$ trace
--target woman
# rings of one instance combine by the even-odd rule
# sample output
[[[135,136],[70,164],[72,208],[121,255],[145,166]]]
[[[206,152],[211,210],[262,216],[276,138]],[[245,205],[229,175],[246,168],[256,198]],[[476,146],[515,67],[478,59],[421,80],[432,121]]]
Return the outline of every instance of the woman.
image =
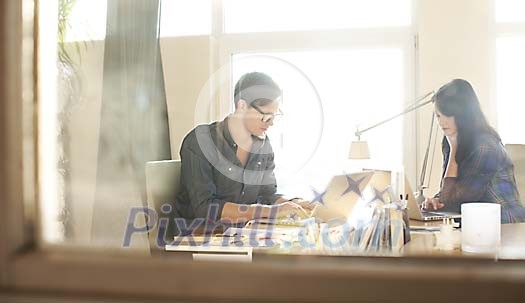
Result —
[[[462,203],[471,202],[486,202],[499,203],[501,207],[501,223],[525,222],[525,209],[521,203],[514,175],[514,167],[502,143],[499,135],[488,123],[481,110],[478,99],[470,83],[461,79],[456,79],[438,89],[434,97],[435,113],[439,124],[443,131],[445,136],[442,143],[442,149],[444,158],[442,179],[440,192],[433,198],[427,198],[422,207],[428,210],[437,210],[459,212]]]

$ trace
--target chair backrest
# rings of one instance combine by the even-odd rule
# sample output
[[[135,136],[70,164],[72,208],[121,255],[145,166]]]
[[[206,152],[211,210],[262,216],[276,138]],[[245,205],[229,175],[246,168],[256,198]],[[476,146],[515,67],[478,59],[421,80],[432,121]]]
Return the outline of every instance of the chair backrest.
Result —
[[[172,227],[174,210],[166,214],[166,210],[160,211],[163,205],[168,204],[174,207],[175,198],[180,189],[180,180],[181,164],[180,160],[164,160],[162,161],[151,161],[146,163],[146,186],[148,207],[156,212],[158,218],[157,222],[151,222],[148,235],[150,246],[150,251],[155,251],[160,249],[157,244],[158,230],[158,223],[161,218],[169,217],[170,226],[166,236],[165,241],[173,241],[173,229]]]
[[[513,162],[514,166],[514,171],[516,179],[518,189],[520,193],[520,197],[522,200],[525,199],[525,145],[521,144],[507,144],[505,146],[507,151]]]

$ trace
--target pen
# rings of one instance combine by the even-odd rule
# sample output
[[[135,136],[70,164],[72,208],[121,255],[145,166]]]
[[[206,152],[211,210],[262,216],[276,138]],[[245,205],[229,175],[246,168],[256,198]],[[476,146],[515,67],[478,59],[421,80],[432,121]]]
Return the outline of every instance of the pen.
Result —
[[[242,236],[236,233],[235,233],[230,235],[228,234],[218,234],[214,236],[216,237],[237,237]]]

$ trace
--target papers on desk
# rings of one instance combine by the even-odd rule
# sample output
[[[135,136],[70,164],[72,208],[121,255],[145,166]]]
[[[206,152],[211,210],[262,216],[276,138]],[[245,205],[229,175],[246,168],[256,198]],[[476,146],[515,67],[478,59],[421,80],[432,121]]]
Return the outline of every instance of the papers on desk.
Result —
[[[294,243],[306,237],[313,242],[316,240],[314,234],[316,227],[314,218],[300,220],[252,220],[243,228],[236,228],[230,227],[224,233],[219,235],[197,236],[189,235],[187,236],[175,237],[174,242],[166,246],[166,251],[214,252],[241,252],[250,251],[254,248],[262,249],[273,247],[288,247]]]
[[[288,247],[294,243],[306,238],[311,241],[315,241],[315,234],[317,230],[317,226],[315,218],[308,218],[299,220],[289,219],[259,219],[249,221],[244,228],[229,228],[224,232],[224,236],[239,236],[247,242],[246,245],[253,247],[267,247],[271,246]]]
[[[181,239],[177,237],[172,244],[166,245],[165,250],[173,252],[188,252],[192,253],[193,260],[198,261],[216,261],[239,262],[251,262],[252,258],[253,248],[245,246],[238,246],[239,237],[224,237],[220,235],[215,236],[188,236]]]
[[[392,202],[379,207],[375,207],[371,221],[357,226],[350,225],[347,221],[334,221],[318,225],[314,218],[299,220],[271,220],[263,219],[250,221],[244,228],[229,228],[221,235],[202,237],[189,236],[178,240],[166,247],[166,251],[218,252],[225,253],[251,253],[253,249],[279,248],[275,252],[291,251],[308,254],[313,254],[326,252],[336,254],[340,253],[357,254],[369,253],[376,254],[398,252],[408,240],[409,231],[404,216],[405,212]]]
[[[311,217],[306,219],[297,219],[289,218],[275,219],[263,218],[251,220],[246,223],[246,227],[250,227],[254,225],[272,225],[278,227],[303,227],[307,226],[311,224],[315,224],[315,218]]]

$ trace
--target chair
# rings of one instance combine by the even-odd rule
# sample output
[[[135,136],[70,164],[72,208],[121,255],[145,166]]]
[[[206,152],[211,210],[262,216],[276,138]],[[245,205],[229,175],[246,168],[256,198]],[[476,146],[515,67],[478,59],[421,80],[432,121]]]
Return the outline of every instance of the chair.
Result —
[[[164,160],[162,161],[153,161],[147,162],[145,171],[146,175],[146,186],[148,207],[156,212],[158,218],[157,222],[153,222],[149,227],[148,235],[151,253],[158,252],[160,249],[157,244],[158,228],[158,220],[168,217],[170,223],[164,240],[169,243],[173,240],[174,229],[173,228],[173,217],[176,212],[173,208],[167,215],[161,211],[161,207],[165,204],[169,204],[173,207],[176,196],[180,189],[180,184],[181,160]]]
[[[506,144],[505,146],[508,153],[513,162],[514,166],[514,171],[516,179],[517,186],[520,193],[520,196],[522,200],[525,198],[525,145],[519,144]]]

